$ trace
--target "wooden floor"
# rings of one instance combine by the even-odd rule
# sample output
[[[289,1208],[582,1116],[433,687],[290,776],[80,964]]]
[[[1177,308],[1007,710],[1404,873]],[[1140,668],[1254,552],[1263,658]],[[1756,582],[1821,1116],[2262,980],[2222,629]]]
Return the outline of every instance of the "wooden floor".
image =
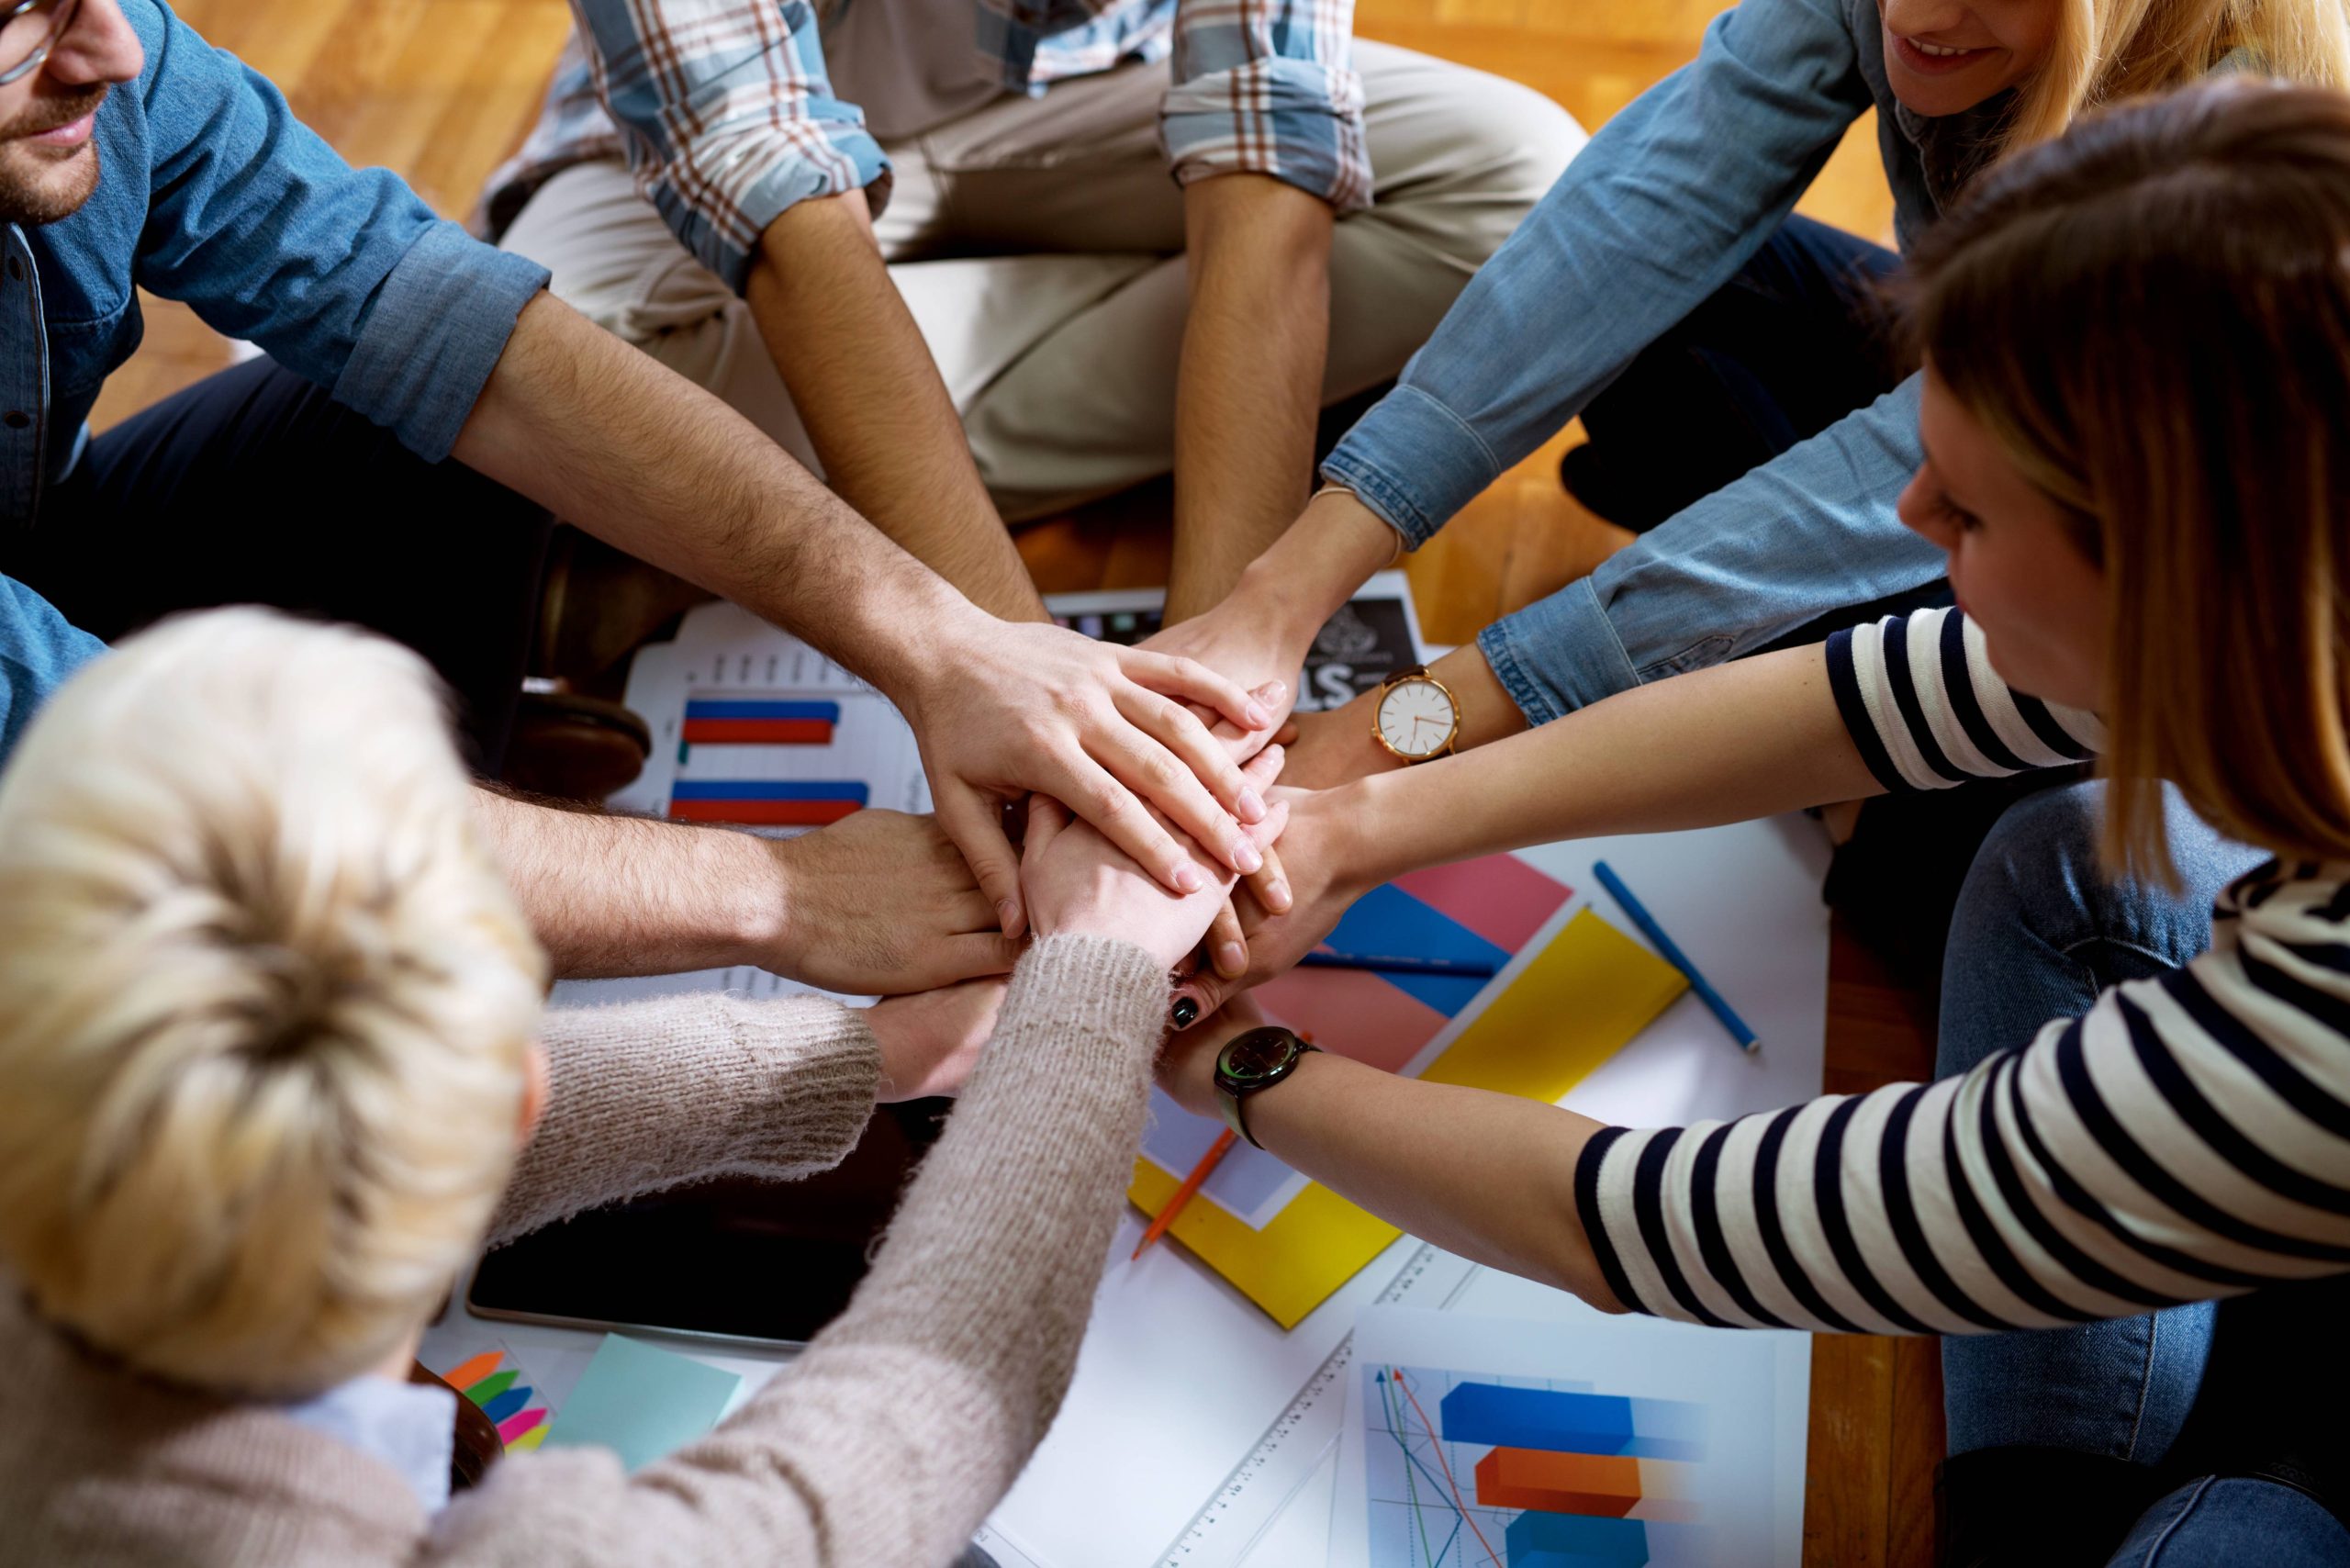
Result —
[[[482,182],[532,123],[548,69],[571,23],[567,0],[177,0],[187,21],[277,82],[301,117],[354,162],[395,168],[446,215],[466,217]],[[1941,1454],[1939,1363],[1930,1342],[1821,1337],[1815,1341],[1806,1562],[1845,1568],[1930,1562],[1932,1465]],[[1360,33],[1517,79],[1550,95],[1592,129],[1689,57],[1717,4],[1694,0],[1356,0]],[[1555,478],[1558,454],[1580,436],[1572,427],[1482,496],[1409,566],[1427,638],[1465,643],[1485,624],[1585,573],[1624,539],[1569,501]],[[1931,1021],[1921,1000],[1889,979],[1840,929],[1831,963],[1827,1087],[1844,1093],[1930,1072]],[[1166,543],[1155,526],[1113,511],[1026,530],[1022,549],[1048,591],[1163,582]],[[95,418],[102,427],[227,363],[229,347],[181,308],[151,299],[146,346],[109,384]],[[1874,121],[1857,124],[1801,206],[1806,213],[1888,241],[1892,203],[1875,161]]]

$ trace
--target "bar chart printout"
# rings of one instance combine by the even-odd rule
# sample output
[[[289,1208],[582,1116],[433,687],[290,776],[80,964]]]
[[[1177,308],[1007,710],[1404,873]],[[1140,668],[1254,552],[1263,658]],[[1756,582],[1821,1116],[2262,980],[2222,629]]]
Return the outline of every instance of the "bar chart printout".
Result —
[[[678,722],[673,780],[667,791],[666,812],[673,820],[732,823],[775,832],[827,826],[872,805],[915,811],[928,807],[912,736],[893,709],[873,693],[718,689],[687,692]]]
[[[1781,1420],[1778,1336],[1708,1335],[1727,1350],[1682,1366],[1682,1351],[1700,1348],[1667,1324],[1614,1345],[1595,1344],[1582,1324],[1497,1324],[1443,1314],[1398,1314],[1437,1320],[1455,1352],[1495,1345],[1483,1368],[1435,1365],[1384,1354],[1359,1354],[1348,1442],[1362,1441],[1341,1483],[1342,1519],[1353,1474],[1360,1475],[1361,1562],[1380,1568],[1721,1568],[1779,1561],[1773,1538],[1799,1539],[1799,1460],[1794,1509],[1782,1508],[1779,1440],[1803,1445],[1803,1409]],[[1417,1347],[1389,1345],[1359,1328],[1358,1350],[1432,1349],[1427,1333]]]

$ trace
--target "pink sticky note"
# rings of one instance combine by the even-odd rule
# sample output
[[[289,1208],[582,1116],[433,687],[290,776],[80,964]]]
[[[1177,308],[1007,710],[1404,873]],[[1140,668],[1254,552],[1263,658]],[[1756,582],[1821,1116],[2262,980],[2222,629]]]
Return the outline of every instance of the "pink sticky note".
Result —
[[[1315,1043],[1389,1072],[1398,1070],[1448,1023],[1444,1015],[1370,971],[1302,967],[1265,983],[1253,993],[1270,1015],[1294,1031],[1313,1036]]]
[[[536,1428],[547,1419],[548,1412],[543,1406],[521,1410],[498,1425],[497,1431],[502,1442],[509,1443]]]
[[[1417,870],[1397,879],[1394,885],[1496,946],[1515,954],[1571,896],[1571,889],[1511,855],[1504,854]]]

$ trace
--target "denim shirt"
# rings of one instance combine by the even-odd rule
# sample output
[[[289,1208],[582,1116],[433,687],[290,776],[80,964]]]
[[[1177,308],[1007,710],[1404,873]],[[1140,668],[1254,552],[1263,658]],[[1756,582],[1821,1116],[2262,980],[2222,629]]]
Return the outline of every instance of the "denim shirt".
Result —
[[[1886,81],[1877,0],[1745,0],[1710,25],[1697,58],[1608,120],[1460,297],[1394,387],[1337,447],[1323,472],[1350,488],[1416,547],[1494,480],[1574,417],[1642,350],[1731,279],[1783,221],[1851,125],[1874,105],[1903,248],[1932,221],[1994,141],[2003,100],[1939,121],[1915,116],[1895,100]],[[1930,582],[1942,573],[1942,554],[1899,524],[1893,503],[1920,460],[1917,377],[1664,522],[1568,588],[1486,629],[1479,645],[1529,721],[1540,722],[1635,684],[1748,653],[1823,614]]]
[[[75,670],[105,651],[102,643],[72,625],[44,599],[15,580],[0,576],[0,765],[12,753],[26,726],[54,692]]]
[[[266,79],[207,43],[159,0],[120,0],[146,53],[140,77],[112,91],[96,113],[97,190],[80,210],[55,224],[0,230],[0,528],[34,521],[44,487],[70,471],[104,380],[139,347],[143,327],[134,285],[186,304],[219,332],[249,341],[435,462],[447,456],[527,302],[548,281],[543,268],[482,245],[433,211],[388,170],[354,171],[296,117]]]

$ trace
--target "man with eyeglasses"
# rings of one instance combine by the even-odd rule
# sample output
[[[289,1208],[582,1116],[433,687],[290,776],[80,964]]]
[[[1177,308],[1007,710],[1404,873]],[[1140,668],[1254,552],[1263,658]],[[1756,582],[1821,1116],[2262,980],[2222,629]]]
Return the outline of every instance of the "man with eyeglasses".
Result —
[[[494,767],[520,677],[550,513],[738,601],[832,653],[893,699],[919,734],[939,819],[876,817],[792,922],[800,935],[872,924],[878,901],[906,912],[897,947],[934,970],[926,943],[1025,924],[1000,804],[1035,790],[1065,801],[1175,887],[1200,875],[1172,834],[1182,831],[1248,871],[1259,859],[1239,827],[1265,812],[1232,758],[1259,745],[1270,721],[1254,696],[1192,661],[1098,644],[1053,626],[999,622],[877,532],[742,418],[547,296],[543,267],[477,243],[384,170],[353,171],[297,120],[267,81],[200,38],[159,0],[0,0],[0,566],[87,633],[109,638],[172,610],[228,601],[267,601],[375,626],[420,648],[452,682],[484,763]],[[530,867],[545,921],[570,922],[599,968],[694,967],[772,927],[788,890],[760,879],[728,888],[744,856],[685,829],[616,839],[626,828],[488,802],[512,861]],[[138,286],[186,302],[213,327],[265,351],[94,438],[85,424],[104,381],[139,345]],[[34,596],[0,594],[0,669],[17,721],[86,651]],[[979,967],[1004,967],[1001,942],[961,949]],[[895,873],[917,889],[875,901],[872,884]],[[969,867],[940,865],[942,829]],[[1229,722],[1212,735],[1189,703]]]

